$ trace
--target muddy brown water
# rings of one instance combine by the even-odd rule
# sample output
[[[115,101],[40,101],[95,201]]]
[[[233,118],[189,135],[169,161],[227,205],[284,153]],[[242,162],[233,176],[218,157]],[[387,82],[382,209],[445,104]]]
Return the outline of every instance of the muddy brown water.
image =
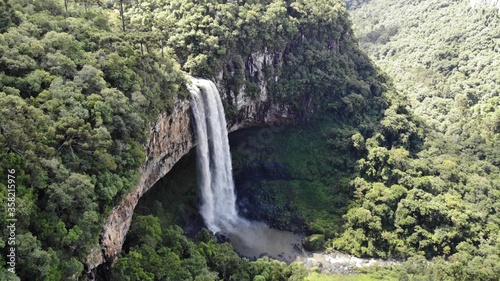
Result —
[[[289,263],[295,261],[299,257],[304,256],[301,241],[303,237],[302,235],[286,231],[282,231],[271,228],[264,223],[258,222],[251,222],[251,223],[234,228],[229,232],[224,234],[230,241],[237,253],[250,259],[256,259],[263,256],[266,256]]]

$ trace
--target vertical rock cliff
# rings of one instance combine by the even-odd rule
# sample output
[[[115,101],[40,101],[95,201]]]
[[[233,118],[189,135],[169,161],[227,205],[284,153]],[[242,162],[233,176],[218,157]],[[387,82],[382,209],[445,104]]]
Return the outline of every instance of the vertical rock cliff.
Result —
[[[116,206],[108,217],[103,227],[103,234],[101,242],[103,247],[106,260],[114,260],[120,252],[132,219],[134,209],[142,195],[146,192],[162,177],[173,167],[176,162],[186,154],[194,145],[191,124],[190,104],[188,100],[179,100],[175,102],[172,112],[162,112],[151,126],[149,132],[149,136],[145,146],[147,154],[147,158],[140,169],[140,178],[136,188],[122,199],[120,205]]]
[[[147,141],[145,147],[147,157],[140,169],[141,176],[136,188],[124,197],[119,205],[115,206],[104,223],[101,244],[104,253],[99,257],[92,258],[93,262],[89,262],[88,268],[92,269],[105,262],[114,262],[120,253],[132,220],[135,207],[142,195],[148,191],[156,182],[167,174],[175,164],[195,146],[190,101],[177,99],[171,111],[161,113],[155,122],[151,124]],[[231,91],[220,89],[223,100],[237,110],[236,114],[227,120],[229,132],[248,127],[290,124],[300,122],[305,114],[294,109],[290,104],[271,102],[266,89],[266,81],[262,70],[265,65],[280,63],[280,54],[263,52],[252,54],[246,64],[246,70],[259,80],[259,94],[251,97],[246,94],[243,86],[237,95]],[[277,75],[268,79],[278,79]],[[219,88],[224,83],[218,81]]]

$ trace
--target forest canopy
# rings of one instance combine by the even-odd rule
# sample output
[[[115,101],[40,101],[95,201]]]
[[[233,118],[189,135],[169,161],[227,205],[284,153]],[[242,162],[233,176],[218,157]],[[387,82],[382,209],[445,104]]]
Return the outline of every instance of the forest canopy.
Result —
[[[87,260],[90,252],[101,252],[99,244],[102,221],[123,195],[134,189],[138,176],[138,169],[145,157],[143,149],[147,128],[160,111],[169,110],[175,99],[187,98],[185,73],[212,78],[221,71],[228,73],[224,78],[229,88],[238,91],[250,75],[245,72],[244,62],[251,52],[278,51],[288,53],[287,64],[276,65],[273,71],[284,78],[270,87],[277,98],[294,100],[297,106],[307,90],[320,89],[306,77],[311,70],[327,84],[339,80],[337,95],[343,95],[345,88],[363,84],[362,79],[371,75],[361,75],[355,70],[367,65],[363,58],[353,60],[356,44],[347,33],[350,29],[346,11],[340,1],[293,2],[271,1],[227,2],[209,1],[202,4],[195,1],[80,1],[1,0],[0,5],[2,20],[0,34],[0,151],[2,169],[16,170],[17,238],[19,254],[16,275],[23,280],[34,278],[38,280],[83,279],[88,265],[96,261]],[[8,231],[3,221],[0,244],[6,253]],[[330,75],[321,71],[325,57],[331,70],[340,75]],[[335,98],[326,91],[321,91],[317,100]],[[2,181],[2,202],[6,202],[8,193]],[[2,277],[15,279],[4,267]],[[294,78],[294,87],[290,87],[285,81]],[[300,72],[292,71],[298,64],[304,67]],[[351,65],[340,70],[334,65]],[[380,84],[374,77],[369,83]],[[315,8],[320,5],[329,8],[319,10]],[[6,217],[6,209],[1,209],[2,216]]]
[[[8,249],[6,221],[2,221],[0,280],[84,280],[92,262],[90,253],[100,253],[101,226],[108,213],[137,183],[139,167],[146,157],[143,147],[148,127],[160,112],[171,109],[175,100],[187,98],[186,74],[220,80],[226,93],[256,95],[260,81],[248,69],[247,61],[253,53],[277,53],[283,56],[264,70],[271,102],[285,102],[304,112],[303,125],[287,130],[268,145],[276,150],[262,150],[261,159],[283,162],[294,178],[277,181],[266,179],[251,184],[261,188],[262,204],[280,204],[273,226],[290,230],[300,227],[308,236],[310,246],[318,249],[339,250],[361,257],[395,258],[408,261],[396,270],[401,280],[426,276],[443,280],[498,280],[500,273],[500,176],[499,35],[499,14],[493,9],[470,9],[463,0],[445,4],[437,1],[348,1],[361,45],[394,80],[376,67],[357,42],[345,4],[338,0],[197,1],[165,0],[74,1],[70,0],[0,0],[0,167],[16,171],[16,201],[18,260],[15,275],[8,272],[5,259]],[[237,256],[229,243],[218,243],[212,233],[205,229],[189,239],[177,225],[178,211],[166,214],[162,203],[154,205],[155,213],[135,215],[126,250],[105,278],[120,280],[303,280],[309,273],[300,263],[287,264],[265,258],[253,261]],[[5,180],[0,183],[2,203],[9,197]],[[235,165],[247,165],[245,156],[235,154]],[[233,105],[225,104],[229,118],[236,111]],[[7,217],[7,210],[0,207],[0,216]]]

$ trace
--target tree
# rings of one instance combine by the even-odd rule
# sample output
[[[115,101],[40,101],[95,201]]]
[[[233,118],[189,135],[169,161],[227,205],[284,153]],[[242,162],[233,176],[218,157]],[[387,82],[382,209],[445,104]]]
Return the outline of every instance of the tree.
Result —
[[[9,27],[20,23],[20,20],[17,15],[12,8],[9,2],[9,0],[0,0],[0,33],[2,33],[6,32]]]
[[[120,14],[122,25],[122,31],[125,32],[126,32],[125,26],[124,15],[123,4],[123,0],[119,0],[120,2]]]

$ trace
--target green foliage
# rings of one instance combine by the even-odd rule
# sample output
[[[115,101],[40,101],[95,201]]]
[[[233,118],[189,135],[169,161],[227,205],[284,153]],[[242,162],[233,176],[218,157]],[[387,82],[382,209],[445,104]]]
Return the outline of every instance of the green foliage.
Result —
[[[376,274],[378,273],[368,274],[326,274],[312,273],[306,277],[305,281],[375,281],[382,280],[389,281],[402,280],[397,278],[392,272],[387,271],[382,274]]]
[[[499,137],[493,121],[498,90],[489,83],[495,80],[496,71],[485,66],[495,64],[498,59],[494,40],[500,18],[495,10],[470,9],[467,2],[456,2],[445,4],[435,1],[388,3],[391,1],[375,0],[360,5],[359,1],[348,1],[353,10],[353,18],[363,46],[395,79],[395,86],[408,98],[409,104],[419,118],[412,116],[403,101],[388,107],[380,124],[380,132],[369,137],[352,135],[352,145],[362,156],[357,165],[359,175],[351,183],[356,200],[344,216],[344,229],[342,235],[333,239],[332,246],[360,256],[371,256],[409,258],[398,273],[400,280],[494,280],[499,278],[497,258],[498,232],[496,227],[490,227],[499,221],[497,201],[499,188],[497,149],[492,149]],[[391,17],[398,13],[402,17]]]
[[[310,236],[305,237],[302,243],[303,243],[304,249],[308,250],[309,251],[318,251],[323,249],[323,246],[325,242],[325,238],[324,235],[319,234],[315,234]]]
[[[10,5],[9,0],[1,0],[0,3],[0,33],[2,33],[6,31],[9,27],[14,25],[19,24],[20,20],[12,8],[11,3]]]
[[[162,66],[154,54],[140,55],[139,50],[111,28],[107,15],[113,12],[100,9],[85,12],[76,4],[71,4],[73,16],[61,17],[63,9],[58,1],[0,1],[0,13],[11,15],[2,19],[0,38],[0,64],[2,71],[0,75],[0,152],[2,169],[16,169],[17,227],[20,257],[16,273],[22,280],[57,280],[82,278],[84,263],[90,250],[97,245],[103,219],[114,204],[136,184],[138,167],[145,157],[141,148],[149,121],[168,106],[172,97],[179,93],[184,79],[171,58],[164,58]],[[157,81],[157,85],[152,85],[149,81]],[[2,193],[2,203],[7,195]],[[122,76],[116,77],[117,69]],[[2,182],[2,191],[7,189]]]
[[[412,107],[430,128],[444,135],[446,139],[454,142],[454,153],[463,150],[468,150],[467,157],[476,157],[498,165],[497,152],[491,147],[498,146],[495,128],[496,105],[500,91],[497,81],[498,45],[498,36],[500,20],[496,9],[471,8],[468,2],[461,1],[445,4],[439,1],[426,1],[415,6],[411,1],[404,1],[399,5],[380,0],[370,2],[352,11],[353,19],[363,46],[395,80],[397,88],[409,98]],[[370,36],[375,32],[379,32],[391,38],[386,42],[379,42]],[[393,13],[405,15],[401,17],[387,17]],[[409,14],[403,14],[410,6],[413,12]]]
[[[150,281],[154,280],[154,274],[145,271],[141,262],[145,262],[143,257],[140,253],[132,252],[129,257],[120,259],[114,268],[113,277],[116,280],[128,280],[132,281],[146,280]]]
[[[255,205],[275,227],[308,231],[310,248],[333,247],[361,256],[411,258],[397,271],[400,279],[497,280],[499,275],[499,153],[500,113],[498,62],[498,12],[467,8],[465,2],[404,1],[396,5],[383,0],[349,1],[363,46],[395,79],[395,88],[359,48],[343,4],[338,0],[292,1],[159,1],[48,1],[0,0],[0,161],[2,169],[16,169],[19,261],[17,276],[21,279],[48,280],[81,279],[87,254],[98,245],[102,221],[114,204],[136,184],[138,168],[146,156],[142,149],[147,127],[160,111],[169,110],[175,96],[186,97],[184,72],[210,78],[222,76],[223,89],[236,95],[244,88],[254,97],[264,84],[271,101],[288,105],[303,120],[316,124],[278,133],[273,140],[261,139],[234,155],[237,171],[271,167],[272,178],[257,177],[247,183],[259,199]],[[303,267],[262,259],[252,262],[239,258],[228,243],[218,244],[212,235],[204,230],[194,242],[184,236],[180,228],[171,226],[196,208],[196,184],[188,168],[164,195],[151,199],[141,212],[156,216],[135,216],[123,257],[119,259],[111,274],[117,280],[300,280],[307,276]],[[262,65],[264,78],[255,73],[248,58],[256,54],[273,58]],[[115,10],[124,4],[125,33]],[[0,183],[2,203],[7,199],[5,184]],[[236,115],[234,104],[226,103],[230,116]],[[0,279],[17,278],[1,270]],[[412,13],[402,11],[411,5]]]
[[[218,243],[214,235],[207,229],[201,230],[194,241],[187,238],[179,226],[171,226],[161,229],[159,225],[159,219],[153,216],[137,216],[132,223],[129,244],[134,244],[118,261],[112,269],[111,274],[111,280],[143,280],[141,278],[148,280],[257,280],[302,280],[307,274],[305,267],[301,264],[294,263],[289,265],[275,260],[271,260],[266,257],[250,263],[246,258],[240,258],[229,243]]]
[[[143,36],[144,32],[151,34],[150,40],[138,40],[146,46],[159,46],[162,52],[173,53],[184,70],[195,76],[215,78],[222,74],[221,84],[225,91],[238,95],[243,90],[251,95],[255,93],[258,86],[265,86],[273,99],[291,104],[297,111],[309,112],[321,104],[345,104],[350,110],[344,112],[352,117],[363,110],[377,111],[381,106],[367,107],[366,99],[381,95],[383,87],[375,69],[364,54],[360,52],[356,42],[351,35],[350,21],[341,1],[335,0],[301,1],[254,1],[250,2],[218,1],[208,0],[202,5],[195,1],[168,1],[153,0],[141,1],[142,5],[125,4],[125,18],[130,29],[144,31],[134,38]],[[255,59],[260,56],[266,56],[261,69],[254,69]]]

